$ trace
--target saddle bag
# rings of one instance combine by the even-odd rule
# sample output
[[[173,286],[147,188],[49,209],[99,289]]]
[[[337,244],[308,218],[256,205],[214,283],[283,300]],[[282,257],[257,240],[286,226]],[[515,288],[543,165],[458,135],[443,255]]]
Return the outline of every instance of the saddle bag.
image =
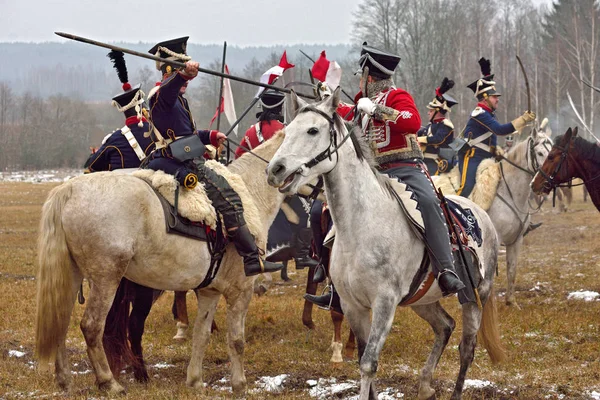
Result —
[[[468,142],[464,139],[460,137],[457,137],[448,145],[451,150],[455,151],[457,154],[461,152],[461,150],[467,150],[469,146]],[[440,148],[440,152],[441,154],[441,150]]]
[[[439,149],[439,158],[449,161],[451,165],[457,155],[457,153],[455,150],[451,148],[442,147],[440,148]]]
[[[177,160],[183,162],[197,158],[202,157],[206,150],[205,146],[197,135],[193,134],[192,135],[183,137],[176,140],[169,144],[169,148],[173,157]]]

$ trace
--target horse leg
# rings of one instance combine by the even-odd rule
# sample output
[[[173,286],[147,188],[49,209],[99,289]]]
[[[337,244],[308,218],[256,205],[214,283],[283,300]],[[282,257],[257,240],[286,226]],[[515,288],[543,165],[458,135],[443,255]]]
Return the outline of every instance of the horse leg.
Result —
[[[189,325],[189,320],[187,308],[187,304],[186,299],[187,291],[175,291],[174,296],[174,305],[173,303],[174,316],[177,321],[177,332],[173,339],[177,341],[183,341],[187,340],[187,333]]]
[[[286,260],[282,262],[283,264],[283,268],[281,271],[281,279],[286,282],[290,281],[291,280],[288,276],[288,270],[287,272],[288,262],[290,260]]]
[[[330,312],[332,321],[334,326],[334,334],[331,346],[333,353],[330,361],[334,363],[343,363],[342,350],[342,341],[341,334],[342,324],[344,315],[332,310]]]
[[[432,304],[412,307],[415,313],[430,324],[434,332],[435,336],[433,348],[421,373],[418,400],[435,399],[435,391],[431,386],[431,384],[434,372],[452,333],[455,327],[455,322],[452,318],[442,307],[439,302]]]
[[[305,300],[304,305],[302,317],[302,321],[304,326],[310,330],[315,329],[315,325],[312,319],[313,303],[309,302]],[[309,267],[309,270],[307,276],[306,293],[311,294],[316,294],[318,284],[313,282],[313,279],[316,267]]]
[[[124,389],[114,378],[109,366],[102,342],[106,319],[114,298],[120,280],[111,279],[111,281],[99,279],[91,279],[91,289],[87,305],[80,326],[86,342],[89,359],[96,376],[96,382],[101,390],[106,390],[111,393],[125,393]]]
[[[344,351],[344,358],[347,360],[351,360],[353,357],[354,352],[356,349],[356,339],[354,333],[352,329],[350,329],[348,339],[345,346]]]
[[[145,322],[150,312],[153,303],[154,289],[150,288],[130,282],[135,291],[135,295],[132,306],[128,329],[129,329],[129,340],[135,360],[132,365],[135,379],[139,382],[147,382],[149,379],[143,356],[142,343],[142,337],[144,332]]]
[[[61,389],[67,391],[70,389],[72,378],[71,368],[66,349],[66,338],[68,330],[68,326],[63,332],[60,332],[60,337],[58,341],[58,346],[56,351],[55,368],[55,378],[58,385]],[[72,300],[69,304],[70,309],[68,313],[71,315],[77,294],[81,285],[83,278],[78,269],[74,268],[72,269],[73,275],[73,279]]]
[[[517,265],[518,257],[522,243],[524,237],[520,236],[516,242],[506,248],[507,272],[507,289],[505,301],[507,306],[514,306],[518,309],[520,309],[516,301],[514,296],[515,290],[515,283],[517,271]]]
[[[252,295],[252,290],[248,290],[235,293],[235,295],[227,298],[228,348],[231,364],[231,382],[234,395],[242,395],[245,393],[247,382],[245,377],[243,360],[245,341],[245,325],[248,308]]]
[[[460,370],[457,379],[454,391],[451,397],[451,400],[460,400],[462,397],[462,393],[467,372],[474,358],[474,354],[477,341],[477,335],[481,322],[482,312],[475,303],[471,302],[462,305],[463,315],[462,339],[459,346],[460,360]],[[481,302],[485,302],[484,297]]]
[[[205,351],[209,341],[211,333],[211,328],[218,302],[220,297],[220,293],[211,289],[205,289],[196,293],[198,301],[198,311],[194,327],[192,350],[190,361],[187,371],[186,385],[202,391],[203,387],[202,367]]]
[[[364,370],[363,365],[363,361],[367,362],[369,359],[367,351],[367,347],[370,342],[370,331],[372,331],[372,327],[370,311],[368,308],[363,308],[359,306],[344,303],[344,312],[352,330],[356,335],[360,368],[361,372],[361,383],[359,400],[377,400],[377,394],[372,379],[369,379]]]

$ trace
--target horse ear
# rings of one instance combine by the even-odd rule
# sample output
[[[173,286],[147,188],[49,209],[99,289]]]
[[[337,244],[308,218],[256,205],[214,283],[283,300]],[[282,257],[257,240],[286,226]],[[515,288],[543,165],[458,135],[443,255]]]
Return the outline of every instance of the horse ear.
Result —
[[[308,104],[303,100],[299,97],[293,89],[291,89],[291,102],[292,114],[293,118],[295,118],[298,111],[301,108]]]
[[[328,110],[331,113],[335,112],[340,102],[340,98],[341,88],[338,86],[329,97],[327,97],[324,103],[324,105]]]
[[[573,133],[573,137],[576,137],[578,133],[578,127],[575,127]]]
[[[570,141],[572,134],[573,136],[573,132],[571,128],[572,127],[569,127],[563,138],[563,142],[567,143],[566,142]],[[576,127],[575,129],[577,129]]]

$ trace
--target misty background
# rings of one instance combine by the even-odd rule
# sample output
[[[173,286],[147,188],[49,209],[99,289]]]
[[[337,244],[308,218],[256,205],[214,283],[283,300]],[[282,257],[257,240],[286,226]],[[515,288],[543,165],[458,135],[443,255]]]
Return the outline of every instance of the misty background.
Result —
[[[524,80],[515,57],[519,53],[527,71],[531,93],[531,108],[541,119],[548,116],[553,133],[562,135],[568,126],[581,125],[576,119],[565,96],[568,90],[588,127],[596,131],[599,94],[582,84],[582,78],[597,86],[600,37],[599,3],[591,0],[502,0],[366,0],[315,2],[310,0],[301,5],[275,5],[265,2],[229,2],[232,12],[219,14],[201,1],[166,7],[147,21],[135,13],[137,5],[116,6],[109,1],[100,5],[85,1],[68,4],[68,12],[38,12],[32,17],[21,17],[28,6],[14,3],[3,4],[0,50],[0,170],[80,167],[88,156],[90,146],[97,147],[104,136],[124,124],[124,116],[110,106],[111,98],[122,90],[107,55],[109,50],[54,37],[52,31],[64,31],[144,52],[158,41],[189,35],[188,53],[205,68],[220,70],[224,39],[228,40],[226,61],[231,74],[258,80],[263,72],[277,64],[284,50],[295,67],[286,73],[280,83],[295,81],[310,82],[308,71],[313,64],[299,50],[316,59],[322,49],[344,69],[342,87],[353,96],[358,90],[358,77],[353,76],[363,41],[399,54],[402,58],[394,78],[395,83],[412,94],[423,117],[427,106],[445,75],[457,83],[450,94],[460,102],[449,115],[460,132],[477,102],[466,85],[481,77],[477,60],[483,56],[491,59],[497,85],[502,95],[497,115],[502,124],[511,120],[527,109],[527,97]],[[219,78],[200,74],[190,85],[187,93],[198,129],[207,128],[218,104]],[[131,85],[141,83],[146,94],[160,77],[152,61],[126,55]],[[231,81],[237,115],[241,115],[256,93],[256,87]],[[239,126],[240,136],[254,122],[257,110],[251,111]],[[220,130],[228,130],[227,120],[222,116]],[[187,10],[180,19],[174,14],[179,8]]]

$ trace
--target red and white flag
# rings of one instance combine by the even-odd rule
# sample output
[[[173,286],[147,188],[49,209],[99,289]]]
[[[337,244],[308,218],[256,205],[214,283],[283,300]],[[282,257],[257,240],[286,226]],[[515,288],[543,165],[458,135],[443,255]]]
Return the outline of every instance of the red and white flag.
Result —
[[[332,91],[338,87],[340,83],[342,74],[342,70],[339,64],[335,61],[329,61],[326,57],[325,51],[322,51],[318,60],[314,64],[311,70],[312,76],[316,79],[327,84]]]
[[[230,81],[229,79],[223,79],[223,87],[222,96],[220,104],[220,112],[225,115],[230,125],[233,125],[237,119],[233,98]],[[213,123],[217,118],[219,113],[219,109],[218,107],[210,123],[211,128]],[[225,73],[229,74],[228,66],[225,64]],[[237,137],[237,125],[233,131]]]
[[[260,81],[261,83],[270,84],[274,82],[276,78],[280,77],[286,70],[294,67],[295,65],[288,62],[286,52],[285,50],[282,56],[278,65],[273,67],[268,70],[261,76]],[[260,87],[257,93],[256,97],[260,95],[264,89],[263,87]]]

